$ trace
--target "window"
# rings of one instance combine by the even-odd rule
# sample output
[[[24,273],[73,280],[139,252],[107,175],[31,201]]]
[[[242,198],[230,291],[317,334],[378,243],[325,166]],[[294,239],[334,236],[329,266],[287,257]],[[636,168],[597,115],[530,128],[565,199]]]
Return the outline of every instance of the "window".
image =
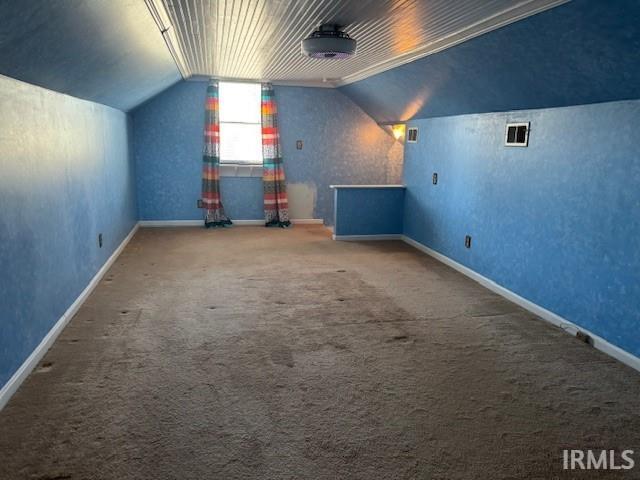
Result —
[[[519,146],[524,147],[528,146],[529,128],[529,122],[525,123],[517,123],[507,124],[506,128],[505,139],[505,146]]]
[[[262,165],[263,161],[262,154],[261,122],[261,84],[219,82],[220,121],[220,164],[249,165]]]
[[[407,136],[407,142],[410,143],[417,143],[418,128],[416,127],[412,127],[408,129]]]

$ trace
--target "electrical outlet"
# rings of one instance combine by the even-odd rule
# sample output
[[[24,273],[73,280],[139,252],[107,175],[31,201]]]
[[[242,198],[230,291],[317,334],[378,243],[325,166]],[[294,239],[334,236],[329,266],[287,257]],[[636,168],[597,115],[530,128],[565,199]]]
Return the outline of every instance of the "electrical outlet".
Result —
[[[471,236],[467,235],[466,237],[465,235],[465,247],[469,249],[471,248]]]
[[[203,208],[203,203],[202,199],[198,199],[197,202],[197,208]]]
[[[438,175],[437,173],[433,173],[432,180],[432,182],[435,186],[438,182]]]
[[[303,148],[303,141],[301,140],[297,140],[296,143],[296,149],[298,150],[302,150]]]
[[[102,248],[103,244],[103,237],[102,233],[99,233],[98,236],[98,242],[99,248]]]

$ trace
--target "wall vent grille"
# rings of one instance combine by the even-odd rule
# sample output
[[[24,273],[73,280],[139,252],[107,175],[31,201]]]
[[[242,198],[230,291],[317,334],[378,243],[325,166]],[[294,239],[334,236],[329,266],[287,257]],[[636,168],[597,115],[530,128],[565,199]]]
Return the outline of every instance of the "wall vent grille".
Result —
[[[528,145],[530,126],[529,122],[524,123],[510,123],[506,125],[505,138],[505,146],[512,146],[527,147]]]

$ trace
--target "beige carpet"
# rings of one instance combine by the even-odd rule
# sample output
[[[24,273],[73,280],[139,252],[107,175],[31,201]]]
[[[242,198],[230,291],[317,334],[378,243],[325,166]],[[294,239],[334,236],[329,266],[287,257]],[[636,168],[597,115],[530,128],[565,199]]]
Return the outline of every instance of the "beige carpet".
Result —
[[[640,375],[551,326],[436,261],[399,242],[360,243],[332,242],[325,228],[297,226],[290,230],[239,227],[223,230],[185,229],[141,229],[32,375],[0,414],[0,479],[467,479],[640,478]],[[562,472],[562,448],[635,449],[638,466],[632,472]]]

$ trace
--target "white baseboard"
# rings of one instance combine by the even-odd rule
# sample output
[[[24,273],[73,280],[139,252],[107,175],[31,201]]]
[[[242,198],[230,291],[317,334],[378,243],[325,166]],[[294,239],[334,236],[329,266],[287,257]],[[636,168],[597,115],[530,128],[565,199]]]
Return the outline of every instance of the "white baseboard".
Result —
[[[589,331],[530,301],[509,290],[469,268],[434,250],[402,234],[401,240],[419,250],[449,266],[479,283],[490,290],[498,294],[538,316],[548,322],[561,328],[571,335],[575,335],[579,330],[591,337],[594,347],[612,357],[640,372],[640,358],[612,344],[604,339]]]
[[[232,220],[234,226],[260,226],[264,227],[265,223],[265,219],[257,219],[255,220]],[[201,220],[200,225],[202,225],[202,221]]]
[[[320,225],[324,225],[324,220],[322,219],[315,219],[312,218],[308,219],[293,219],[290,221],[294,224],[303,224]]]
[[[144,228],[159,227],[181,227],[200,226],[204,226],[203,220],[146,220],[138,222],[139,226]]]
[[[139,228],[139,224],[137,223],[125,238],[94,276],[86,287],[45,336],[40,343],[1,389],[0,392],[0,411],[4,407],[23,382],[37,365],[69,322],[77,312],[92,292],[126,246]]]
[[[387,234],[365,235],[337,235],[333,234],[332,236],[333,240],[340,241],[375,241],[396,240],[400,240],[403,235],[397,234]]]
[[[138,222],[141,227],[192,227],[194,226],[201,227],[205,226],[203,220],[145,220]],[[247,220],[232,220],[234,226],[265,226],[265,219]],[[316,224],[321,225],[324,223],[323,219],[292,219],[291,224]]]

